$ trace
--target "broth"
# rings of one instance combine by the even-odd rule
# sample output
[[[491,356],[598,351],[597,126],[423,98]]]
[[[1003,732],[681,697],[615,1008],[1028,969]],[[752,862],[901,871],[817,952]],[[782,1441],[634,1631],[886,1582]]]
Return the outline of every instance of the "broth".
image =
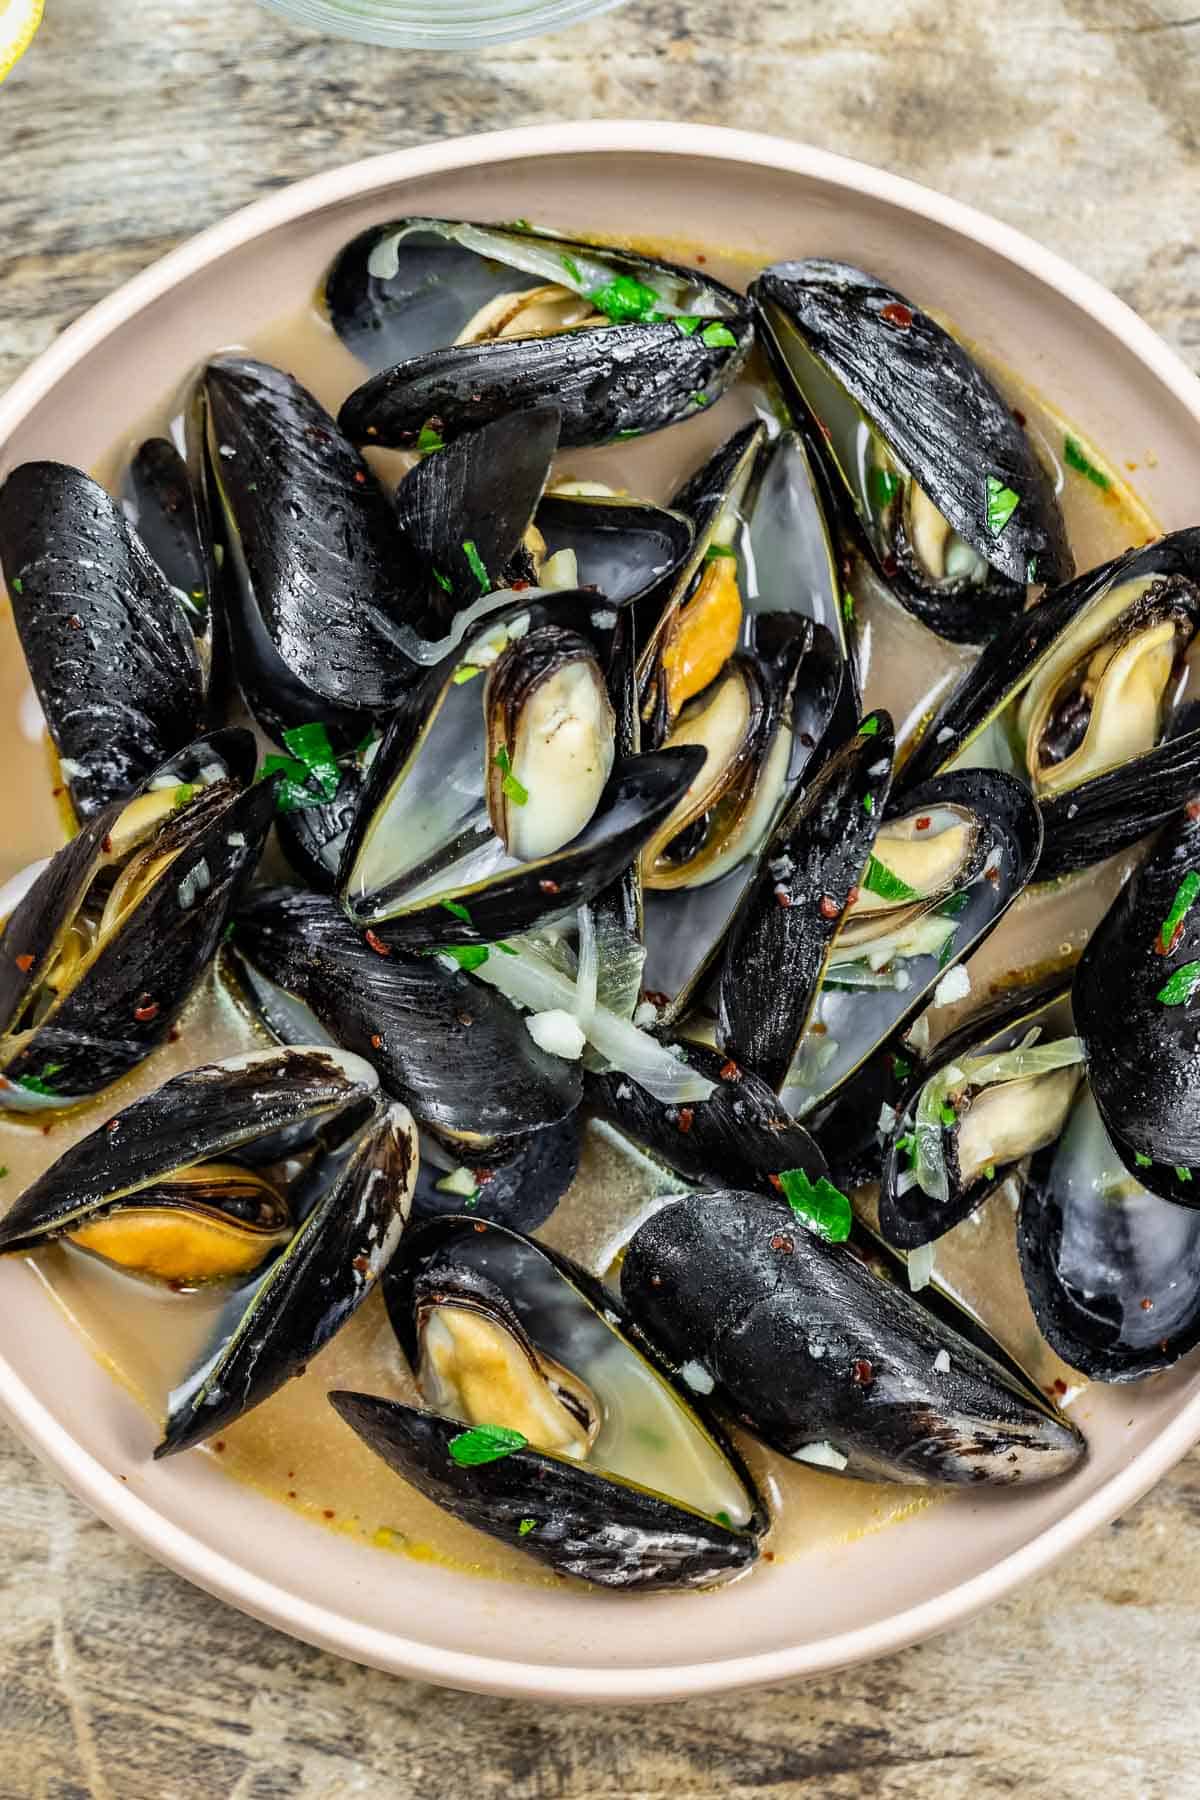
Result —
[[[326,1526],[395,1552],[495,1577],[553,1586],[563,1578],[449,1517],[388,1470],[335,1415],[324,1395],[345,1386],[413,1402],[417,1393],[376,1292],[304,1373],[197,1453],[220,1459],[227,1473]],[[29,1278],[42,1284],[113,1375],[156,1420],[168,1393],[200,1346],[218,1303],[212,1294],[174,1294],[120,1274],[71,1246],[58,1245],[25,1260]],[[169,1044],[118,1086],[69,1114],[22,1120],[0,1113],[0,1197],[16,1195],[71,1143],[130,1101],[186,1067],[268,1041],[212,971]],[[1036,1331],[1018,1268],[1011,1220],[1017,1197],[1009,1185],[935,1246],[937,1276],[969,1305],[1048,1392],[1075,1397],[1081,1380],[1055,1358]],[[766,1549],[781,1560],[860,1536],[909,1515],[942,1496],[930,1491],[848,1481],[774,1456],[743,1436],[738,1442],[771,1507],[773,1525]],[[1025,894],[971,964],[971,998],[930,1016],[935,1038],[998,988],[1075,958],[1118,887],[1124,868],[1119,861],[1080,878]],[[603,1275],[638,1222],[671,1190],[671,1179],[602,1124],[591,1123],[578,1178],[537,1236]],[[6,746],[9,808],[1,880],[60,845],[64,832],[43,725],[6,602],[0,612],[0,707],[13,724]],[[930,636],[916,621],[876,593],[855,593],[868,705],[890,708],[902,743],[973,653],[941,645],[937,677],[929,683]],[[600,451],[567,452],[559,460],[559,475],[604,480],[662,502],[710,450],[766,401],[752,376],[707,412],[667,432]],[[253,340],[252,353],[292,370],[333,412],[364,372],[311,303],[280,320]],[[1157,525],[1126,484],[1116,479],[1106,492],[1068,469],[1061,496],[1077,564],[1085,569],[1156,533]],[[1046,450],[1063,442],[1067,423],[1009,374],[989,369]],[[169,397],[161,413],[122,437],[95,473],[115,493],[129,454],[147,433],[167,430],[173,416]],[[397,453],[370,451],[379,472],[395,479],[411,459]],[[745,266],[710,256],[709,271],[737,283],[748,278]],[[668,253],[687,259],[687,246],[669,246]]]

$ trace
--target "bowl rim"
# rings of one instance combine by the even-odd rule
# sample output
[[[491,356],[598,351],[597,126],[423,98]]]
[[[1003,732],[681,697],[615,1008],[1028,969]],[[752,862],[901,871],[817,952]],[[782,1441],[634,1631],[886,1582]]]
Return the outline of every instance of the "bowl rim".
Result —
[[[966,1619],[1051,1563],[1135,1502],[1200,1439],[1199,1390],[1146,1448],[1077,1508],[982,1573],[925,1602],[815,1644],[660,1668],[584,1668],[523,1662],[443,1649],[356,1622],[345,1614],[308,1601],[205,1545],[158,1513],[77,1442],[0,1354],[0,1414],[93,1511],[164,1564],[220,1599],[313,1645],[392,1673],[480,1692],[567,1702],[614,1703],[687,1697],[818,1674],[894,1652]],[[0,398],[0,447],[34,406],[116,328],[223,255],[270,230],[332,205],[416,179],[493,163],[560,155],[650,154],[748,164],[826,182],[935,223],[991,251],[1054,290],[1124,344],[1200,424],[1200,381],[1149,326],[1109,290],[1015,228],[923,185],[835,153],[764,134],[698,124],[617,120],[546,124],[481,134],[393,151],[317,174],[257,200],[188,240],[122,285],[63,331]]]

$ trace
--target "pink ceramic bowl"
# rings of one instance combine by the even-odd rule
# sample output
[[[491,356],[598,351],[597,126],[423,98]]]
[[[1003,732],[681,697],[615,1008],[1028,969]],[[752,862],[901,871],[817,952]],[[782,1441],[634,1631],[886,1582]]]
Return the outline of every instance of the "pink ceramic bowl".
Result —
[[[0,1266],[0,1406],[10,1422],[92,1508],[158,1558],[217,1596],[303,1639],[384,1669],[467,1688],[576,1701],[648,1700],[780,1680],[883,1654],[970,1616],[1131,1504],[1200,1437],[1200,1375],[1194,1362],[1135,1391],[1098,1390],[1082,1403],[1092,1454],[1069,1482],[1027,1492],[963,1496],[874,1536],[773,1568],[718,1594],[621,1598],[571,1586],[552,1590],[506,1587],[378,1552],[323,1531],[225,1477],[211,1457],[151,1463],[152,1426],[82,1346],[23,1268]],[[310,294],[335,250],[367,223],[399,213],[544,218],[592,231],[699,240],[767,260],[816,253],[853,260],[937,303],[975,342],[1020,371],[1108,454],[1138,463],[1141,493],[1168,528],[1193,522],[1200,475],[1200,385],[1144,324],[1110,294],[1013,230],[898,178],[786,141],[700,126],[602,122],[535,128],[402,151],[309,180],[252,206],[168,256],[70,328],[0,400],[0,473],[26,457],[56,456],[87,466],[215,346],[244,339]]]

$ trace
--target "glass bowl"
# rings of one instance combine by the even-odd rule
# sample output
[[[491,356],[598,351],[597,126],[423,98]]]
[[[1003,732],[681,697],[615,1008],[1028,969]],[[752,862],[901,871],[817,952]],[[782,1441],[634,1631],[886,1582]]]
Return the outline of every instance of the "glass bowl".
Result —
[[[345,38],[392,47],[438,49],[495,44],[552,31],[611,10],[624,0],[262,0],[263,4],[297,24]]]

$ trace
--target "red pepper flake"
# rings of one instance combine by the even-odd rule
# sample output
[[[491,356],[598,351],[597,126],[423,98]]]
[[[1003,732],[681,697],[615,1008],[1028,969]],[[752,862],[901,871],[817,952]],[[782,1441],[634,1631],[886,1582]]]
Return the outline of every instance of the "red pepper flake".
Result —
[[[63,796],[67,791],[66,785],[59,785],[52,788],[52,797],[59,798]]]
[[[739,1066],[734,1060],[730,1059],[723,1064],[719,1071],[719,1079],[728,1082],[735,1082],[741,1080],[742,1072]]]
[[[998,868],[994,867],[990,867],[984,869],[984,876],[993,887],[998,887],[1000,882],[1000,872]]]
[[[856,885],[850,888],[847,897],[847,906],[851,907],[856,904],[860,896],[860,888]]]
[[[364,1255],[360,1254],[353,1259],[352,1265],[355,1271],[361,1275],[366,1275],[370,1269],[370,1263],[368,1258]]]
[[[888,552],[882,557],[880,565],[883,575],[889,580],[894,579],[898,571],[898,564],[894,553]]]
[[[111,854],[113,847],[112,839],[110,834],[106,834],[102,840],[101,848],[104,854]]]
[[[50,1122],[42,1125],[42,1131],[43,1135],[50,1135],[53,1128]]]
[[[1019,407],[1011,407],[1012,416],[1017,424],[1023,429],[1027,422],[1025,413]]]
[[[488,1228],[486,1222],[479,1221],[474,1224],[473,1230],[478,1234],[485,1234]]]
[[[297,1494],[294,1489],[287,1490],[287,1497],[291,1500],[297,1500]],[[369,428],[373,430],[375,428]]]
[[[158,1015],[160,1008],[159,1003],[148,994],[144,993],[138,997],[134,1010],[134,1020],[139,1023],[148,1023],[153,1021]]]
[[[357,470],[354,475],[355,482],[359,485],[365,485],[367,477],[363,471]]]
[[[813,1035],[822,1036],[827,1034],[828,1028],[824,1022],[819,1020],[815,1020],[810,1023],[808,1029]]]
[[[894,301],[885,305],[881,310],[881,318],[896,328],[902,330],[906,330],[913,324],[913,312],[904,302]]]
[[[367,929],[364,934],[365,940],[369,947],[377,954],[385,957],[390,955],[390,949],[377,935],[373,930]]]
[[[929,829],[931,825],[931,816],[925,815],[917,819],[915,828],[919,831],[924,831]]]
[[[855,1361],[852,1366],[852,1378],[857,1385],[867,1387],[873,1384],[874,1378],[873,1364],[870,1360],[863,1358]]]
[[[1054,1385],[1054,1392],[1060,1396],[1064,1396],[1068,1390],[1067,1383],[1061,1378],[1056,1378]]]
[[[473,1015],[464,1011],[456,1013],[457,1021],[465,1028],[470,1027],[473,1023]]]
[[[70,628],[76,630],[82,629],[83,622],[79,615],[74,613],[68,616],[67,624]]]
[[[777,904],[784,909],[790,909],[793,904],[793,900],[787,890],[781,885],[777,885],[774,890],[774,896]]]
[[[791,1255],[794,1251],[794,1239],[787,1234],[776,1233],[770,1241],[770,1248],[775,1251]]]
[[[666,1006],[669,1002],[669,996],[664,992],[657,990],[643,989],[643,997],[645,1001],[660,1009]]]
[[[367,428],[367,435],[372,436],[378,436],[378,427],[374,425],[369,425]]]
[[[702,253],[697,253],[694,260],[700,265],[705,265],[707,261],[707,256]]]
[[[763,1552],[762,1553],[762,1560],[768,1562],[774,1562],[776,1555],[773,1551],[768,1550]]]
[[[521,592],[527,590],[531,584],[527,581],[523,580],[514,580],[510,585],[512,591]]]
[[[1193,800],[1187,804],[1185,810],[1188,819],[1194,821],[1200,817],[1200,801]]]
[[[768,1178],[772,1186],[779,1192],[783,1192],[783,1185],[780,1176],[775,1173],[770,1173]]]
[[[181,1030],[176,1026],[172,1026],[168,1032],[167,1041],[171,1044],[178,1042],[181,1036]]]
[[[552,879],[546,878],[538,881],[539,891],[549,895],[557,895],[560,890],[559,884]]]
[[[1154,1302],[1152,1298],[1148,1297],[1143,1297],[1140,1302],[1141,1310],[1146,1312],[1153,1310]]]
[[[833,920],[839,918],[841,910],[835,898],[828,894],[823,894],[819,902],[819,910],[822,917],[827,920]]]
[[[214,1451],[218,1454],[223,1454],[226,1448],[226,1444],[224,1440],[217,1440],[214,1445]]]
[[[662,1276],[656,1273],[651,1275],[649,1279],[649,1285],[656,1289],[661,1287],[662,1283]]]
[[[686,1134],[690,1131],[694,1122],[694,1112],[692,1107],[680,1107],[676,1120],[677,1129],[682,1133]]]
[[[327,1520],[333,1520],[336,1515],[334,1509],[323,1509],[322,1516]]]
[[[24,953],[15,957],[16,965],[23,973],[27,973],[32,969],[35,959],[32,953]]]
[[[1154,945],[1155,953],[1164,956],[1172,954],[1176,948],[1183,933],[1185,921],[1180,918],[1175,927],[1169,942],[1165,947],[1161,941],[1161,937],[1157,938]]]
[[[107,1123],[105,1128],[108,1133],[112,1134],[118,1131],[120,1124],[119,1118],[112,1118]]]
[[[494,1178],[494,1171],[491,1167],[476,1168],[473,1172],[477,1186],[483,1186],[491,1182]]]
[[[384,1040],[380,1034],[375,1033],[371,1035],[370,1042],[372,1048],[377,1051],[383,1047]]]

